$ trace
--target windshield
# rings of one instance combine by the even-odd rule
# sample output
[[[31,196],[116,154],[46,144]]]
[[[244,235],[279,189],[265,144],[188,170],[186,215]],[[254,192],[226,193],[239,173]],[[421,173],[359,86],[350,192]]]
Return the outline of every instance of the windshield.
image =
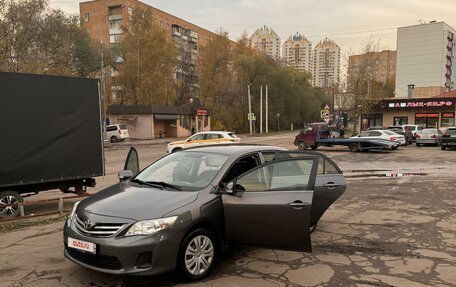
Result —
[[[149,166],[134,178],[144,182],[163,182],[167,184],[176,186],[183,190],[199,190],[207,186],[214,179],[218,172],[228,159],[227,155],[211,153],[205,153],[193,151],[179,151],[181,152],[171,154],[161,159],[150,166]]]

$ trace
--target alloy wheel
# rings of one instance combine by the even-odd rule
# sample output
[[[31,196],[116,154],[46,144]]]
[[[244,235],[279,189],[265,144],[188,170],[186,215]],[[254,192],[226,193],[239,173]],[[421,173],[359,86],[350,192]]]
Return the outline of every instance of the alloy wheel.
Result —
[[[10,195],[6,195],[0,198],[0,215],[3,217],[13,217],[17,215],[17,213],[19,205],[19,200],[14,196]]]

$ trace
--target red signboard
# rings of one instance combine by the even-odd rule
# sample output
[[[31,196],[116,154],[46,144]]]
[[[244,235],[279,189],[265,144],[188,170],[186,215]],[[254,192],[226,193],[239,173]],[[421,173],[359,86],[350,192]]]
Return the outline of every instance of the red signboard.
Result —
[[[427,101],[409,101],[403,100],[405,101],[397,102],[389,102],[387,105],[388,108],[417,108],[436,107],[453,107],[454,103],[451,101],[447,100]]]
[[[207,115],[207,110],[197,110],[197,115]]]
[[[417,113],[416,116],[418,118],[438,118],[439,116],[439,114],[437,113]]]
[[[454,117],[454,113],[450,112],[448,113],[442,113],[442,117],[445,118],[453,118]]]

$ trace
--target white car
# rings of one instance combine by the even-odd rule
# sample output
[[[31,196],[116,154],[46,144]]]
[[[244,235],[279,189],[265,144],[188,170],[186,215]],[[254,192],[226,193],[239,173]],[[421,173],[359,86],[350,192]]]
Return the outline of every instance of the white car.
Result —
[[[361,137],[371,139],[381,139],[399,142],[402,146],[406,144],[405,137],[394,132],[387,130],[369,130],[361,133],[360,135],[352,137],[350,138],[357,138]]]
[[[129,134],[126,125],[122,124],[114,124],[112,125],[107,125],[106,128],[106,139],[109,139],[111,143],[112,142],[124,141],[127,138],[129,138]]]
[[[233,132],[217,131],[211,131],[209,132],[200,132],[195,134],[183,141],[178,141],[172,142],[167,145],[167,153],[171,153],[180,150],[192,147],[207,145],[223,144],[238,143],[240,142],[240,138],[236,136]]]
[[[421,125],[404,125],[402,126],[405,132],[405,129],[407,129],[411,131],[413,135],[413,139],[417,138],[416,137],[416,133],[422,132],[420,131],[423,129]]]

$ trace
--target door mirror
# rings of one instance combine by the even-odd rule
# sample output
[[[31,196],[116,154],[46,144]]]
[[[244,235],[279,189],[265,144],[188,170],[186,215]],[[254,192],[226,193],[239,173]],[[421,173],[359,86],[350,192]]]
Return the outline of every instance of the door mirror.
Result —
[[[230,182],[226,185],[225,192],[229,194],[233,194],[234,192],[233,187],[234,189],[234,182]]]
[[[131,147],[129,152],[127,156],[123,171],[129,171],[133,173],[131,174],[138,174],[140,170],[139,165],[139,161],[138,154],[137,150],[133,147]]]
[[[133,172],[130,170],[123,170],[118,173],[118,177],[120,182],[124,181],[132,177],[133,177]]]

